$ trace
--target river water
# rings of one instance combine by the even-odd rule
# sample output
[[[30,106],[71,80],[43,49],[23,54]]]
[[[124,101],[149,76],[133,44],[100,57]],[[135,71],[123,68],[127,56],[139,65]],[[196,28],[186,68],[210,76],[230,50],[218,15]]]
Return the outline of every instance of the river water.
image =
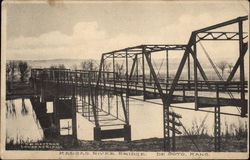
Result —
[[[37,119],[32,107],[31,103],[29,99],[24,99],[25,108],[22,104],[22,99],[16,99],[14,100],[8,100],[6,103],[6,141],[9,142],[17,143],[18,142],[25,141],[25,142],[42,140],[43,138],[43,132]]]
[[[32,107],[31,103],[29,99],[24,99],[25,108],[22,104],[22,99],[17,99],[13,100],[8,100],[6,103],[6,141],[9,142],[19,143],[21,141],[36,141],[44,139],[43,132],[37,119]],[[156,137],[161,138],[163,137],[163,122],[162,105],[160,105],[142,101],[142,96],[137,96],[136,99],[130,99],[129,104],[130,107],[129,112],[130,122],[131,128],[132,140],[136,140]],[[206,116],[205,125],[206,130],[211,136],[213,133],[214,117],[213,113],[200,112],[200,111],[185,110],[176,108],[172,108],[172,111],[182,115],[181,121],[187,130],[191,130],[192,128],[200,125]],[[78,139],[85,140],[93,140],[93,130],[94,124],[90,122],[79,113],[77,115],[77,135]],[[225,124],[227,123],[231,131],[235,133],[235,129],[240,127],[245,127],[247,123],[247,118],[243,118],[235,116],[221,115],[221,131],[225,133]],[[222,107],[221,112],[235,113],[239,114],[238,110],[234,107]],[[184,103],[182,104],[174,104],[174,106],[181,106],[185,107],[194,108],[194,103]],[[162,102],[159,99],[155,100],[150,101],[159,103]],[[214,108],[206,109],[207,110],[214,111]],[[61,133],[66,135],[66,130]],[[178,128],[183,132],[183,128]]]

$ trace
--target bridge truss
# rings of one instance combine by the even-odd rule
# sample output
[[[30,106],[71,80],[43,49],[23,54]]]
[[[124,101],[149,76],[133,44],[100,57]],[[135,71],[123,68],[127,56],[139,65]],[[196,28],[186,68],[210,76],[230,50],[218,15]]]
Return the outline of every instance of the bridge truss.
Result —
[[[247,20],[247,16],[245,16],[214,25],[194,31],[192,33],[187,45],[180,44],[162,45],[142,45],[114,51],[102,54],[97,82],[97,89],[99,86],[100,82],[105,81],[105,76],[101,74],[105,69],[105,61],[110,58],[112,59],[113,73],[116,73],[115,61],[119,58],[125,58],[125,72],[126,94],[128,98],[131,90],[130,86],[133,82],[133,77],[136,77],[136,83],[139,84],[138,64],[138,60],[141,59],[142,63],[141,67],[142,73],[140,77],[142,77],[142,84],[144,99],[147,97],[146,77],[149,75],[144,72],[146,64],[149,68],[150,85],[154,84],[154,92],[157,88],[157,93],[162,100],[163,107],[164,149],[169,151],[171,150],[170,143],[170,130],[175,134],[175,129],[171,128],[170,123],[175,123],[170,121],[170,110],[171,104],[176,103],[194,102],[196,111],[201,108],[210,107],[214,107],[215,125],[214,133],[215,135],[215,147],[216,151],[220,151],[220,106],[231,106],[240,107],[240,116],[244,117],[248,114],[247,101],[245,95],[245,81],[244,58],[248,48],[248,42],[244,42],[248,36],[243,31],[243,22]],[[213,68],[221,81],[209,81],[197,57],[197,43],[201,41],[237,41],[239,48],[239,56],[234,66],[225,82],[210,57],[207,55]],[[166,51],[166,71],[165,86],[161,81],[151,60],[151,56],[153,52],[158,52],[161,51]],[[168,69],[168,51],[183,50],[184,52],[179,66],[172,82],[170,84]],[[173,93],[178,90],[180,83],[180,77],[184,67],[185,63],[187,63],[188,72],[187,83],[182,85],[183,93],[182,101],[176,100],[177,98]],[[238,68],[240,71],[240,79],[235,84],[239,85],[240,99],[235,99],[232,94],[233,90],[232,86],[233,84],[232,80]],[[203,98],[198,95],[199,91],[202,91],[201,85],[210,92],[216,92],[216,98]],[[222,29],[227,26],[233,25],[238,24],[238,30],[234,32],[220,31],[213,31],[217,29]],[[194,91],[194,97],[185,97],[185,91],[192,88]],[[220,92],[226,92],[230,95],[230,99],[224,99],[218,96]],[[193,57],[193,80],[191,80],[190,69],[190,57]],[[202,78],[202,82],[198,80],[198,69]],[[116,85],[116,80],[113,80],[114,88]],[[129,63],[132,58],[133,63]],[[116,79],[116,75],[114,75],[114,79]]]
[[[71,88],[71,94],[75,96],[80,95],[80,101],[76,100],[76,112],[81,108],[82,114],[95,124],[94,135],[94,140],[99,140],[107,138],[113,138],[124,137],[126,141],[131,141],[129,115],[129,100],[135,96],[143,96],[143,100],[154,99],[161,99],[161,104],[163,107],[163,120],[164,150],[169,151],[176,149],[175,138],[175,134],[182,134],[178,127],[182,127],[186,133],[187,131],[185,127],[180,120],[183,117],[177,113],[173,112],[172,108],[177,108],[214,113],[214,123],[215,151],[220,151],[220,140],[221,124],[220,115],[222,114],[247,117],[248,112],[246,94],[248,91],[245,76],[244,57],[248,49],[247,33],[243,31],[243,22],[247,20],[247,16],[245,16],[197,30],[192,32],[187,44],[146,44],[122,49],[102,54],[99,69],[98,71],[80,70],[74,71],[70,70],[50,69],[33,69],[31,75],[33,83],[54,83],[59,88]],[[213,61],[200,41],[235,41],[239,48],[238,57],[228,77],[225,81]],[[209,80],[201,64],[197,47],[199,42],[219,80]],[[103,113],[116,119],[122,121],[123,129],[116,129],[102,130],[100,123],[102,121],[100,113]],[[172,56],[172,51],[174,56],[182,57],[174,75],[169,74],[171,69],[169,57]],[[220,111],[222,106],[228,106],[239,107],[240,114],[225,113]],[[110,113],[110,106],[115,104],[117,109],[119,101],[123,115],[121,120],[116,112],[116,117]],[[160,66],[155,65],[153,57],[158,56],[158,52],[165,55]],[[176,103],[195,103],[194,108],[186,107],[179,107],[172,104]],[[237,25],[237,31],[226,31],[224,27]],[[108,107],[106,111],[103,108],[103,102],[106,94]],[[109,102],[114,95],[116,98],[116,102],[112,104]],[[213,107],[215,111],[208,111],[204,108],[210,108]],[[240,96],[236,98],[233,93],[240,93]],[[235,76],[238,69],[239,71],[239,79]],[[210,93],[209,96],[202,93]],[[165,71],[164,75],[161,71]],[[41,93],[45,92],[42,89]],[[224,31],[217,31],[220,29]],[[95,118],[91,120],[90,117]],[[185,71],[184,75],[181,74]]]

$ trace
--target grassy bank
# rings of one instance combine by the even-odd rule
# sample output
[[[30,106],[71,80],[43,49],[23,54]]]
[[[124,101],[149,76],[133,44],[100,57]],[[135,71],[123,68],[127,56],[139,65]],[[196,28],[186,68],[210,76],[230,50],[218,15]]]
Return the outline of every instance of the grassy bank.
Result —
[[[19,144],[7,143],[6,149],[13,150],[65,150],[98,151],[162,151],[163,145],[163,139],[159,138],[154,138],[138,140],[133,141],[129,142],[119,141],[103,141],[99,142],[95,141],[89,141],[79,140],[75,142],[70,138],[64,138],[66,137],[62,138],[54,139],[38,142],[43,144],[50,143],[59,144],[60,148],[44,149],[21,148],[21,145],[25,145],[25,142]],[[222,137],[221,146],[221,152],[247,152],[247,138],[245,137],[240,138],[232,137]],[[213,137],[207,136],[192,136],[193,140],[201,152],[214,152],[214,141]],[[185,152],[199,152],[195,146],[190,139],[190,137],[185,136],[176,137],[176,151]],[[26,144],[29,145],[29,143]]]

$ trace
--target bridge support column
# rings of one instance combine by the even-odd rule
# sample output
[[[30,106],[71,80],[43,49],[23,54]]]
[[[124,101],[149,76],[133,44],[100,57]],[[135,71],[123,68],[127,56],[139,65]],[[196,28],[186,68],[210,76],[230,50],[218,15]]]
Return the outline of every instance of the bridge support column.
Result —
[[[219,90],[217,85],[216,88],[217,92],[216,90],[217,105],[215,106],[214,115],[214,138],[215,152],[219,152],[220,150],[220,144],[221,140],[220,135],[221,130],[220,119],[220,113],[219,98]]]
[[[45,86],[46,88],[44,81],[44,74],[42,75],[41,86],[41,103],[44,103],[45,101]]]
[[[53,133],[55,137],[59,136],[60,134],[60,121],[58,112],[57,107],[58,109],[58,102],[59,104],[57,97],[55,100],[54,98],[53,107],[53,118],[54,120],[52,124]]]
[[[101,141],[101,128],[99,127],[94,127],[94,140],[97,141]]]
[[[170,126],[169,119],[170,121],[169,111],[169,107],[166,107],[164,104],[164,113],[163,111],[164,117],[164,123],[163,121],[164,125],[164,149],[165,151],[169,151],[171,150],[170,143]]]
[[[126,124],[125,126],[124,124],[124,140],[130,142],[131,140],[131,125]]]
[[[172,150],[175,151],[176,149],[176,140],[175,135],[176,137],[175,131],[175,127],[176,129],[175,125],[174,121],[175,123],[175,116],[172,116],[172,122],[173,120],[172,126],[173,130],[172,131]]]
[[[77,113],[76,106],[77,108],[76,104],[76,100],[75,97],[72,97],[72,135],[75,140],[77,140],[77,118],[76,115],[77,117]]]

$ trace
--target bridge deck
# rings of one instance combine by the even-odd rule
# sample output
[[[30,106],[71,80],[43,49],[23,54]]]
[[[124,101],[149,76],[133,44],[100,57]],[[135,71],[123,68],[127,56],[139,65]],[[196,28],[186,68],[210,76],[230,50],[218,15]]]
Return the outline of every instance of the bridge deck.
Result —
[[[202,82],[203,83],[198,83],[198,88],[199,94],[197,98],[198,108],[210,107],[214,107],[215,105],[226,106],[240,106],[242,102],[240,99],[233,97],[227,98],[227,92],[233,92],[235,96],[240,90],[240,82],[233,82],[228,85],[226,91],[223,87],[227,84],[221,82],[211,81],[209,83],[211,88],[208,88],[208,86]],[[99,83],[99,89],[113,91],[111,92],[127,93],[131,96],[140,95],[144,95],[144,99],[157,99],[161,98],[159,93],[156,87],[153,83],[147,82],[145,86],[145,91],[142,82],[130,82],[128,90],[127,87],[126,82],[122,80],[120,81],[117,80],[115,84],[111,81],[104,82]],[[172,97],[172,103],[182,103],[195,102],[195,97],[193,93],[195,87],[193,82],[184,81],[177,85],[175,94]],[[90,84],[85,81],[81,80],[45,80],[44,82],[57,84],[56,83],[67,85],[74,85],[78,87],[88,88],[89,86],[96,87],[96,81],[90,83]],[[217,104],[217,98],[212,96],[211,92],[215,92],[216,85],[220,87],[220,92],[225,92],[223,96],[219,97],[219,101]],[[166,86],[168,90],[171,86],[171,83],[167,84],[168,83],[161,83],[164,92],[164,96],[169,96],[166,93]],[[245,82],[245,88],[246,86],[245,92],[247,92],[247,85]],[[247,103],[247,100],[244,101]]]

